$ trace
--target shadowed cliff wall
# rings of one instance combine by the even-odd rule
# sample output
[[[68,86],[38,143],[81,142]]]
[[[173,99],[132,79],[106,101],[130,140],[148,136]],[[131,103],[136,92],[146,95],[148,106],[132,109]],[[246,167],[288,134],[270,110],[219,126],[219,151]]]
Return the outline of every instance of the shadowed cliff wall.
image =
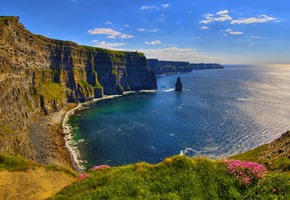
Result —
[[[85,102],[104,95],[117,94],[121,94],[125,91],[145,90],[157,88],[154,72],[148,68],[144,54],[135,52],[130,52],[114,51],[91,47],[77,45],[76,43],[51,39],[38,35],[33,34],[25,29],[23,25],[19,23],[18,17],[0,17],[0,90],[1,94],[0,99],[0,152],[10,154],[20,154],[27,158],[39,161],[45,163],[49,163],[47,149],[58,148],[59,144],[54,144],[55,142],[49,133],[51,128],[46,126],[41,121],[43,116],[48,116],[60,110],[70,102]]]

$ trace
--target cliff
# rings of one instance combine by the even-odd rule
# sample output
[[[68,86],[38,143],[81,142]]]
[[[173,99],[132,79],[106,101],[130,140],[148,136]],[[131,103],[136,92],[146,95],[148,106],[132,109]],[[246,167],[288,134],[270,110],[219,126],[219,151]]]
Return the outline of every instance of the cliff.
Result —
[[[72,42],[50,39],[43,36],[33,34],[27,30],[19,21],[18,17],[0,17],[0,90],[1,94],[0,99],[0,152],[14,155],[19,154],[42,163],[58,162],[59,151],[66,155],[64,150],[59,147],[63,145],[63,139],[60,123],[47,123],[47,120],[53,118],[54,114],[58,112],[64,108],[68,109],[68,102],[72,103],[83,102],[106,95],[117,94],[121,94],[125,91],[129,91],[153,89],[157,88],[154,72],[148,68],[144,54],[135,52],[130,52],[114,51],[78,45]]]
[[[216,63],[201,63],[195,64],[187,62],[175,61],[160,61],[157,59],[147,59],[148,66],[154,71],[156,75],[166,74],[182,72],[191,72],[192,70],[209,69],[221,69],[225,68],[221,65]]]
[[[206,69],[222,69],[225,68],[221,65],[216,63],[196,63],[194,64],[192,63],[190,64],[193,70]]]
[[[273,170],[286,171],[290,171],[290,131],[287,131],[287,132],[281,135],[281,136],[270,143],[238,155],[232,156],[232,158],[241,160],[245,160],[249,161],[258,162],[262,164],[267,166],[268,169]]]

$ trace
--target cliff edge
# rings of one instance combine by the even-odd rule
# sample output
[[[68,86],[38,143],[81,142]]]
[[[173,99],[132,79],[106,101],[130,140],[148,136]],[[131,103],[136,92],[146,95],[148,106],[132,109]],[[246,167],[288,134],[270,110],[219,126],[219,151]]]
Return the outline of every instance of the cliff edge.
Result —
[[[67,157],[67,152],[63,149],[64,144],[61,125],[57,119],[71,107],[71,103],[85,102],[104,95],[121,94],[125,91],[148,90],[157,88],[154,72],[148,68],[144,53],[116,51],[78,45],[74,42],[51,39],[30,33],[20,22],[18,17],[1,17],[0,19],[0,142],[0,152],[13,155],[19,154],[29,159],[35,160],[41,163],[60,163],[67,162],[63,158]]]

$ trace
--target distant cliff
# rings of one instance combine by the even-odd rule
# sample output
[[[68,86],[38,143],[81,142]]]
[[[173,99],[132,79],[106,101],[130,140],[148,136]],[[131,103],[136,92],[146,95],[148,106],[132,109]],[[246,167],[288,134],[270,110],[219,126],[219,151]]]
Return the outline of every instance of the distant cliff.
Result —
[[[187,62],[171,61],[160,61],[157,59],[147,59],[148,66],[154,71],[156,75],[167,74],[181,72],[191,72],[192,70],[207,69],[220,69],[225,68],[219,64],[213,63],[203,63],[195,64]]]
[[[0,90],[1,94],[0,99],[0,152],[10,154],[20,154],[27,158],[33,159],[42,162],[50,162],[47,158],[47,153],[43,153],[46,146],[51,146],[58,147],[53,140],[47,136],[47,127],[42,126],[41,117],[47,115],[57,112],[67,105],[67,102],[83,102],[106,95],[117,94],[121,94],[125,91],[131,91],[153,89],[157,88],[154,72],[148,68],[145,56],[141,53],[133,52],[114,51],[78,45],[72,42],[50,39],[43,36],[33,34],[25,29],[23,25],[19,23],[18,17],[0,17]]]
[[[221,69],[225,68],[221,65],[216,63],[192,63],[190,64],[193,70],[206,69]]]

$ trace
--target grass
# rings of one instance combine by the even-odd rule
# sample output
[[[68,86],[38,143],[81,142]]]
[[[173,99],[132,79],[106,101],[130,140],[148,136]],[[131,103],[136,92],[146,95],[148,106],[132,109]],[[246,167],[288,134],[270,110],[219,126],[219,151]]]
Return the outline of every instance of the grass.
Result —
[[[261,184],[246,188],[240,185],[237,181],[227,170],[223,161],[219,160],[210,160],[206,158],[191,158],[183,156],[177,156],[169,158],[158,164],[154,165],[143,162],[125,166],[115,167],[98,171],[90,172],[89,177],[83,180],[77,182],[50,199],[200,199],[244,199],[244,194],[248,197],[255,196],[257,191],[263,187],[267,187],[267,192],[261,196],[266,197],[270,196],[279,197],[284,197],[290,194],[289,188],[290,186],[289,177],[279,174],[272,175],[268,177]],[[277,185],[272,191],[269,187],[270,181]],[[283,184],[281,192],[275,190],[279,184]]]
[[[92,88],[94,87],[90,85],[87,81],[83,80],[80,80],[82,81],[79,81],[79,85],[84,88]]]
[[[44,166],[25,159],[19,156],[4,155],[0,154],[0,199],[46,199],[50,197],[77,180],[76,177],[76,173],[71,169],[54,165]]]
[[[117,70],[113,68],[112,70],[112,74],[115,76],[119,75],[118,74]]]
[[[290,199],[290,172],[284,172],[270,171],[268,175],[255,184],[249,185],[242,185],[234,176],[230,174],[223,160],[213,160],[205,158],[192,158],[184,156],[176,156],[165,159],[163,162],[156,164],[150,164],[143,162],[124,166],[114,167],[89,172],[89,177],[75,182],[71,184],[71,180],[67,179],[70,185],[49,199],[171,199],[196,199],[200,200],[215,199]],[[4,170],[8,170],[12,173],[16,171],[25,171],[31,169],[40,169],[42,166],[26,160],[19,156],[0,155],[0,172]],[[55,165],[43,166],[51,176],[51,172],[66,174],[72,177],[78,176],[73,170]]]
[[[66,174],[70,175],[74,177],[77,177],[78,174],[73,170],[70,168],[56,165],[52,164],[45,166],[46,169],[54,172],[64,172]]]
[[[243,161],[247,161],[256,162],[260,156],[260,155],[268,146],[268,144],[266,144],[261,146],[241,154],[235,155],[229,158]]]
[[[61,100],[63,98],[64,90],[61,85],[57,83],[52,82],[50,83],[45,83],[40,85],[37,89],[37,93],[38,95],[42,95],[45,99],[50,100]]]
[[[11,172],[16,171],[25,171],[27,170],[32,169],[38,166],[39,165],[31,161],[29,161],[20,156],[16,156],[6,155],[0,154],[0,171],[5,170],[7,170]]]
[[[286,140],[285,141],[279,142],[275,145],[267,144],[261,146],[254,149],[241,154],[236,155],[231,157],[231,159],[234,159],[248,161],[257,162],[266,165],[269,170],[276,171],[281,171],[290,172],[290,160],[288,156],[287,158],[287,153],[279,153],[279,148],[277,151],[276,145],[279,147],[280,145],[280,148],[286,147],[288,144]]]
[[[5,21],[13,20],[14,19],[18,19],[18,17],[14,16],[0,16],[0,23],[3,24],[7,22]]]
[[[103,89],[102,85],[97,81],[94,88],[97,89]]]

